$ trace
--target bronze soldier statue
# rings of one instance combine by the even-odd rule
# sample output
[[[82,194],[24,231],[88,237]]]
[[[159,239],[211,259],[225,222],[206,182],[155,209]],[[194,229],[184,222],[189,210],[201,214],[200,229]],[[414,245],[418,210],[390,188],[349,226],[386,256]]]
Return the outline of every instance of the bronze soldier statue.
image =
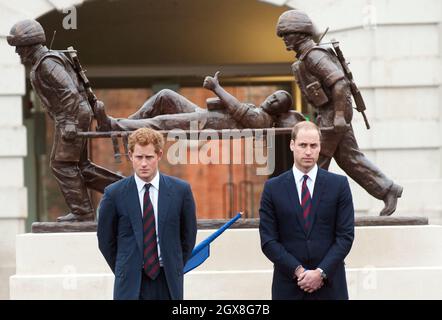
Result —
[[[23,20],[15,24],[7,37],[9,45],[14,46],[23,63],[31,66],[30,77],[31,84],[48,113],[55,123],[54,140],[50,160],[50,165],[70,212],[64,216],[58,217],[57,222],[87,221],[94,219],[94,210],[88,192],[89,188],[103,193],[105,187],[123,177],[107,170],[92,163],[88,158],[87,140],[77,136],[77,132],[89,131],[94,114],[87,98],[83,84],[74,70],[71,62],[63,53],[49,50],[45,45],[45,34],[41,25],[36,20]]]
[[[378,199],[384,200],[385,206],[379,215],[390,215],[396,210],[397,200],[401,196],[403,188],[388,178],[373,164],[368,160],[358,147],[351,124],[352,116],[352,109],[351,92],[348,79],[345,74],[341,64],[337,57],[327,49],[318,45],[313,41],[314,31],[314,26],[307,14],[299,10],[290,10],[283,13],[279,18],[276,29],[277,35],[282,38],[288,51],[295,51],[297,60],[292,66],[293,73],[303,95],[309,103],[315,107],[318,113],[317,121],[321,130],[322,137],[321,144],[321,151],[318,164],[321,168],[328,169],[332,157],[345,172],[371,195]]]
[[[299,121],[305,120],[302,114],[292,111],[292,97],[288,92],[281,90],[275,92],[271,95],[258,107],[248,103],[243,103],[222,88],[218,79],[219,71],[213,77],[209,76],[205,78],[203,86],[216,94],[218,98],[208,100],[207,109],[201,108],[181,95],[169,89],[163,89],[148,99],[138,111],[127,118],[116,119],[106,115],[104,107],[100,106],[96,112],[100,120],[102,131],[129,131],[144,127],[149,127],[157,130],[190,129],[191,121],[198,122],[198,130],[207,129],[231,129],[254,128],[291,127]]]

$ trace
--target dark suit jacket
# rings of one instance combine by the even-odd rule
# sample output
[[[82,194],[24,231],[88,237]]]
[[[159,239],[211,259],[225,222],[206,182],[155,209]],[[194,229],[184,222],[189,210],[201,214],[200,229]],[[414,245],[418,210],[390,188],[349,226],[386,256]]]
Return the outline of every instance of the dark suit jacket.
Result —
[[[274,270],[272,288],[272,299],[348,299],[348,295],[344,265],[344,259],[350,251],[354,237],[354,212],[351,192],[346,177],[328,172],[319,168],[315,184],[312,202],[313,223],[308,232],[304,231],[302,211],[292,170],[286,172],[277,177],[268,180],[265,184],[261,200],[259,229],[260,233],[262,251],[274,264]],[[327,275],[328,279],[322,288],[313,293],[304,293],[293,279],[294,271],[298,265],[302,265],[306,268],[312,270],[318,267],[324,270]]]
[[[141,285],[143,258],[143,240],[142,217],[136,185],[134,177],[131,176],[110,185],[106,188],[100,204],[97,233],[100,250],[115,275],[114,292],[114,299],[138,299]],[[158,205],[158,233],[164,270],[171,299],[183,299],[183,268],[194,248],[197,230],[194,201],[190,186],[188,183],[176,178],[160,174]]]

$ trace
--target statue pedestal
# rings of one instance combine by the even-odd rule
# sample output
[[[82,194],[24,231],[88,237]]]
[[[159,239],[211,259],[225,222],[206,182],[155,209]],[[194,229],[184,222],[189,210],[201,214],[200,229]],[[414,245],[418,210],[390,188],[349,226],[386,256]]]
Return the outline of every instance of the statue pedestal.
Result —
[[[16,250],[16,274],[10,278],[10,299],[112,299],[114,277],[110,269],[99,251],[96,232],[76,232],[74,233],[30,233],[17,236]]]
[[[346,261],[349,292],[351,299],[442,299],[442,226],[420,225],[416,226],[382,226],[356,227],[355,241],[351,252]],[[92,232],[77,232],[73,233],[49,233],[25,234],[17,236],[17,273],[10,278],[10,299],[112,299],[113,282],[114,277],[98,249],[96,234]],[[261,252],[258,229],[229,229],[211,245],[211,255],[205,263],[185,276],[185,284],[184,295],[185,299],[271,299],[272,265]],[[214,230],[199,230],[197,243],[211,234]]]

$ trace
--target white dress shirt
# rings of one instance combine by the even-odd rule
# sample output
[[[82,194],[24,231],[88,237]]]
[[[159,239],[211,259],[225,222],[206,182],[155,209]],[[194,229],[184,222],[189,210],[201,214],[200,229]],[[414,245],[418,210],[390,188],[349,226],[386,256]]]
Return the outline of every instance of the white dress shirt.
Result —
[[[149,194],[152,205],[154,212],[155,220],[155,224],[157,239],[157,244],[158,254],[161,267],[162,265],[162,261],[160,248],[160,244],[158,232],[158,205],[159,185],[159,181],[160,175],[158,170],[156,175],[150,182],[146,182],[137,176],[135,172],[134,176],[138,192],[139,201],[141,210],[141,216],[143,216],[143,204],[145,189],[145,184],[149,183],[152,185],[149,189]]]
[[[318,169],[318,167],[315,163],[315,165],[308,173],[304,173],[298,169],[294,164],[292,169],[295,181],[299,199],[300,205],[301,203],[301,195],[303,179],[303,176],[306,175],[310,178],[307,179],[307,186],[309,190],[311,197],[312,198],[313,198],[314,186],[316,180]]]

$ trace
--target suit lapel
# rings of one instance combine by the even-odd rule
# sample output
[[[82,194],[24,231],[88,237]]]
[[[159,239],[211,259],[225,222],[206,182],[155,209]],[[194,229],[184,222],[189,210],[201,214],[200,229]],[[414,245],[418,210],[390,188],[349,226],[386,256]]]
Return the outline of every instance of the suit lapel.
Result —
[[[314,192],[312,200],[312,222],[310,227],[308,230],[307,236],[309,236],[311,231],[312,230],[316,220],[317,216],[317,210],[319,206],[321,196],[325,189],[326,175],[326,171],[318,167],[318,171],[316,179],[314,188]]]
[[[158,198],[158,221],[159,225],[158,228],[159,236],[160,240],[163,233],[164,227],[166,223],[167,219],[169,206],[171,201],[171,196],[172,190],[166,178],[160,173],[159,193]]]
[[[297,220],[301,228],[305,233],[305,230],[303,226],[303,223],[302,208],[299,201],[299,196],[297,190],[296,184],[292,170],[291,170],[287,172],[287,175],[285,180],[285,188],[288,194],[288,198],[290,202],[290,208],[294,208]]]
[[[126,209],[130,218],[131,223],[133,228],[137,244],[141,252],[143,252],[143,235],[142,220],[142,216],[139,199],[138,192],[134,177],[132,176],[129,181],[129,182],[125,191],[124,199],[126,199]]]

